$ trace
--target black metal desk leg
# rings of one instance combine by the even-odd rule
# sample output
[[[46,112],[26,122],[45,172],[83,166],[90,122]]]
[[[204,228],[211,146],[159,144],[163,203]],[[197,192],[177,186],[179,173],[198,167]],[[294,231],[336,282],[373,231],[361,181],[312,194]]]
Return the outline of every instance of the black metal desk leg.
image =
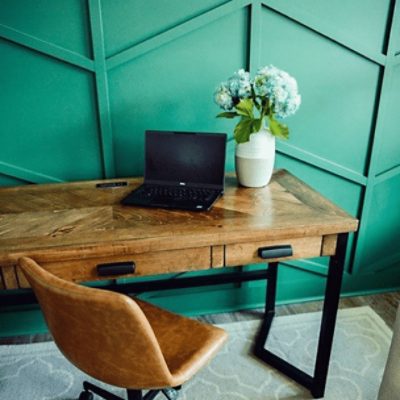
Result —
[[[346,232],[345,234],[339,234],[337,242],[336,255],[331,257],[329,265],[325,294],[318,347],[314,375],[311,390],[312,395],[316,398],[320,398],[324,396],[333,339],[340,294],[344,266],[348,236]]]
[[[266,298],[264,319],[261,327],[258,333],[255,341],[255,345],[254,349],[256,354],[264,351],[264,347],[275,313],[276,292],[277,280],[277,276],[278,262],[270,263],[269,262],[267,272],[268,274],[266,290]]]
[[[265,317],[260,330],[256,338],[254,349],[254,353],[257,357],[285,374],[311,391],[314,398],[320,398],[324,395],[329,365],[339,300],[342,278],[343,275],[348,234],[338,234],[336,254],[330,258],[321,323],[314,374],[315,375],[311,376],[270,351],[264,348],[271,326],[275,311],[275,304],[277,273],[278,262],[269,264]]]
[[[254,346],[254,353],[257,357],[307,388],[311,391],[312,383],[312,377],[308,375],[291,364],[268,350],[264,347],[270,330],[275,313],[275,308],[278,262],[268,264],[268,268],[266,300],[264,320],[257,334]]]
[[[266,300],[265,313],[275,313],[276,292],[277,282],[277,274],[278,264],[279,263],[275,262],[273,263],[269,263],[268,268],[268,274],[267,287]]]

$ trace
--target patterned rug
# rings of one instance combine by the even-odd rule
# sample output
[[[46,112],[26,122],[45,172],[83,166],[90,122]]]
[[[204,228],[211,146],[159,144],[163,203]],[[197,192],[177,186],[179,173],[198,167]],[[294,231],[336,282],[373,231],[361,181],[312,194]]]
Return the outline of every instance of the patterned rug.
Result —
[[[193,379],[184,386],[179,397],[183,400],[228,400],[311,399],[309,393],[292,381],[254,358],[249,351],[258,325],[257,321],[229,323],[223,326],[230,334],[229,342],[212,362]],[[339,310],[325,400],[375,400],[383,372],[392,333],[379,316],[368,307]],[[67,362],[52,342],[26,345],[0,346],[0,399],[9,400],[76,400],[81,390],[81,381],[89,378]],[[309,373],[312,373],[320,318],[320,313],[308,313],[299,315],[278,317],[274,320],[267,347]],[[113,393],[124,397],[124,391],[113,387]],[[158,395],[157,399],[164,399],[163,395]]]

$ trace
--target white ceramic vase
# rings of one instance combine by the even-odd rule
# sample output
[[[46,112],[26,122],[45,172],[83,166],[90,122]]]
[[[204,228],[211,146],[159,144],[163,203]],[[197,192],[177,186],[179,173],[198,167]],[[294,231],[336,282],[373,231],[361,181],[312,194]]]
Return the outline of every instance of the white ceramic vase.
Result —
[[[269,129],[262,129],[261,131],[251,134],[248,142],[237,144],[235,152],[235,166],[237,178],[240,185],[247,187],[262,187],[267,185],[271,178],[275,161],[275,137],[270,133]]]

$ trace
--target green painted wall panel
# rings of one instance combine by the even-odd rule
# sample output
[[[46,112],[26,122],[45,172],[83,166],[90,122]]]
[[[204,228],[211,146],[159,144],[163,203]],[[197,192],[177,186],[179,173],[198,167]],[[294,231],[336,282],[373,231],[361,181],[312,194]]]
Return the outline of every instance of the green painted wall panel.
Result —
[[[382,134],[380,137],[381,143],[381,147],[379,153],[379,159],[376,168],[376,173],[381,173],[400,165],[400,94],[400,64],[394,67],[390,77],[390,90],[385,95],[384,101],[385,101],[383,113],[382,125],[380,127]]]
[[[0,174],[0,186],[5,186],[3,187],[10,186],[18,186],[23,184],[23,182],[19,180],[8,176],[3,174]]]
[[[233,126],[215,118],[219,110],[213,102],[213,93],[217,84],[229,74],[246,65],[247,53],[246,46],[247,20],[247,10],[243,9],[193,32],[158,49],[110,71],[110,94],[112,110],[112,120],[116,152],[119,156],[117,160],[117,175],[139,174],[143,172],[143,137],[145,129],[220,131],[233,132]],[[214,53],[216,44],[220,50],[217,58],[227,61],[220,62],[210,55]],[[227,161],[232,163],[233,157]],[[231,47],[232,42],[237,44]]]
[[[99,145],[96,109],[93,97],[94,86],[93,77],[90,73],[0,39],[0,53],[8,56],[0,58],[0,85],[2,94],[0,98],[1,161],[26,169],[53,176],[63,180],[82,179],[101,176],[101,161],[99,155]]]
[[[103,3],[103,14],[105,37],[105,44],[107,56],[113,55],[145,40],[154,37],[159,34],[203,13],[221,4],[226,3],[226,0],[202,0],[201,2],[194,0],[138,0],[134,1],[120,0],[105,0]]]
[[[78,0],[0,0],[0,23],[53,44],[61,46],[78,53],[88,56],[91,54],[91,50],[89,34],[88,11],[86,1]]]
[[[391,265],[395,260],[400,266],[400,248],[399,244],[400,240],[400,174],[374,186],[371,208],[371,212],[369,215],[369,223],[365,235],[365,246],[360,261],[363,272],[370,271],[377,271]]]
[[[332,32],[346,36],[350,42],[355,42],[367,47],[374,52],[383,52],[385,45],[386,33],[390,12],[391,0],[353,0],[349,1],[339,0],[322,1],[320,0],[303,0],[299,1],[285,0],[267,0],[266,3],[291,13],[292,17],[297,17],[303,23],[313,22],[317,21],[321,31],[328,33]]]
[[[299,113],[287,120],[291,130],[290,143],[330,161],[361,174],[365,173],[374,109],[376,91],[378,86],[379,70],[378,66],[343,47],[288,19],[272,11],[265,9],[262,16],[262,35],[270,38],[261,44],[261,64],[273,64],[287,71],[297,79],[302,97],[302,103]]]

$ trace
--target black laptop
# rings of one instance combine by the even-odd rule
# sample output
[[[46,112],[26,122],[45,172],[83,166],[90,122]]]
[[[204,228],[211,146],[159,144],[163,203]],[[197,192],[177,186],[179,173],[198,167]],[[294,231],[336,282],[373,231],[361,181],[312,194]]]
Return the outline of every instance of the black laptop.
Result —
[[[150,207],[155,207],[201,211],[209,210],[219,197],[224,193],[224,173],[227,135],[219,133],[177,132],[165,131],[145,131],[145,166],[144,183],[122,200],[122,204]]]

